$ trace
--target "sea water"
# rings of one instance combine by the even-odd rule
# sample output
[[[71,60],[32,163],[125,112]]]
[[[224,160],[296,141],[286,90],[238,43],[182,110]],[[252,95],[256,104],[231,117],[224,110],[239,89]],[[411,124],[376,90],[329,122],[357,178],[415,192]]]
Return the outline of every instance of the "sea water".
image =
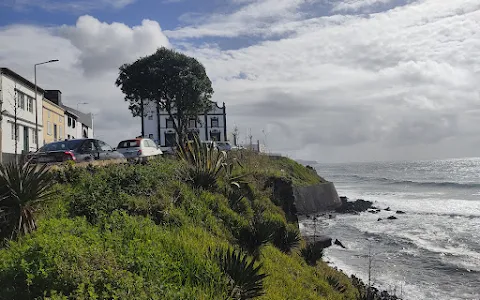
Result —
[[[383,210],[378,214],[363,213],[359,215],[338,215],[334,218],[317,222],[317,231],[340,240],[348,249],[333,246],[326,250],[326,259],[345,271],[367,280],[369,272],[371,279],[377,286],[403,295],[405,299],[475,299],[480,300],[480,158],[429,161],[359,163],[341,164],[319,164],[315,166],[319,174],[335,184],[339,194],[354,199],[359,198],[372,201],[379,208],[392,208],[390,212]],[[300,225],[310,231],[313,227],[312,221],[306,220]],[[397,220],[385,220],[392,215],[396,215]],[[407,214],[395,214],[396,210],[402,210]],[[368,267],[370,259],[372,268]]]

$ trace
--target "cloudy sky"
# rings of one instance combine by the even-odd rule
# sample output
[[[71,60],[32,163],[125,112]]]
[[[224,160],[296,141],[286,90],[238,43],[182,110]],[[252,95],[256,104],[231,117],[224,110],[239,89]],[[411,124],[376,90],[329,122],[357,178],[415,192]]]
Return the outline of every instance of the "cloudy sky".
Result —
[[[204,64],[214,85],[214,100],[227,105],[229,131],[238,125],[241,141],[246,140],[250,130],[254,138],[265,142],[270,151],[283,153],[292,157],[328,162],[417,159],[480,156],[480,0],[68,0],[0,0],[0,65],[11,69],[33,80],[33,63],[59,58],[59,63],[39,67],[38,84],[44,88],[62,90],[64,102],[73,106],[80,102],[89,102],[80,109],[95,113],[96,136],[114,145],[121,139],[138,135],[140,131],[140,120],[132,118],[120,91],[114,84],[120,65],[152,53],[160,46],[172,47],[197,58]]]

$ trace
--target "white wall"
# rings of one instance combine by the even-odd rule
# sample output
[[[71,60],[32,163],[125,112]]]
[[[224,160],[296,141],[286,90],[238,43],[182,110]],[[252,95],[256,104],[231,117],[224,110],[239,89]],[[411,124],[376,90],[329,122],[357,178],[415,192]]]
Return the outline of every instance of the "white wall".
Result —
[[[24,109],[17,107],[17,124],[19,125],[18,136],[17,153],[20,154],[24,148],[24,127],[28,127],[28,139],[29,151],[36,151],[36,144],[33,137],[35,128],[35,115],[35,92],[34,90],[11,78],[7,74],[2,74],[1,86],[1,90],[3,102],[2,110],[6,111],[3,116],[2,127],[3,131],[2,144],[2,151],[5,153],[15,153],[15,140],[11,138],[11,123],[14,123],[15,105],[15,88],[26,96],[24,98],[25,104]],[[38,119],[38,132],[40,147],[43,145],[43,120],[42,116],[43,98],[43,93],[38,92],[38,105],[37,109]],[[33,104],[32,111],[28,111],[28,96],[33,99],[32,104]],[[18,100],[18,91],[17,93],[17,102]]]

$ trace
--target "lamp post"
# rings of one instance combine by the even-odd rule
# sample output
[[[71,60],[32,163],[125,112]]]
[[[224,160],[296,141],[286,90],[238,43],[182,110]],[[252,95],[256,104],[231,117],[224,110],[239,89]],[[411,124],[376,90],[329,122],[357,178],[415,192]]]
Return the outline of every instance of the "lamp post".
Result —
[[[55,60],[51,60],[35,64],[34,65],[34,74],[35,94],[35,111],[36,109],[35,118],[35,130],[36,136],[35,135],[36,148],[38,152],[39,146],[39,142],[38,123],[38,98],[37,93],[38,95],[37,76],[37,72],[36,70],[38,65],[40,65],[57,62],[60,60],[56,59],[53,59]]]

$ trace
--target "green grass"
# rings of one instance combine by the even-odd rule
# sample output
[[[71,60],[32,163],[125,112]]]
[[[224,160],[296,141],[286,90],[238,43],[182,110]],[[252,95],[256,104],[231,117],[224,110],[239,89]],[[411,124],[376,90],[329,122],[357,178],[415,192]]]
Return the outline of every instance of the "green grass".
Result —
[[[0,299],[225,299],[228,294],[228,279],[214,258],[209,255],[211,249],[225,248],[244,249],[241,236],[250,230],[254,219],[261,225],[278,230],[292,229],[297,224],[289,224],[281,207],[274,204],[273,194],[264,183],[269,177],[282,177],[299,186],[318,183],[324,181],[316,173],[286,158],[273,158],[246,152],[237,156],[244,166],[235,170],[235,174],[246,174],[245,198],[232,207],[221,188],[226,183],[219,179],[219,189],[207,191],[194,188],[181,178],[184,163],[170,158],[162,158],[145,165],[117,164],[94,166],[63,166],[52,168],[57,182],[52,187],[56,195],[37,212],[39,230],[9,243],[0,252]],[[298,254],[298,246],[287,254],[274,246],[273,239],[254,251],[265,274],[265,293],[260,299],[355,299],[355,290],[346,276],[334,270],[321,261],[314,267],[308,266]],[[327,277],[334,278],[347,289],[341,294],[329,285]]]

